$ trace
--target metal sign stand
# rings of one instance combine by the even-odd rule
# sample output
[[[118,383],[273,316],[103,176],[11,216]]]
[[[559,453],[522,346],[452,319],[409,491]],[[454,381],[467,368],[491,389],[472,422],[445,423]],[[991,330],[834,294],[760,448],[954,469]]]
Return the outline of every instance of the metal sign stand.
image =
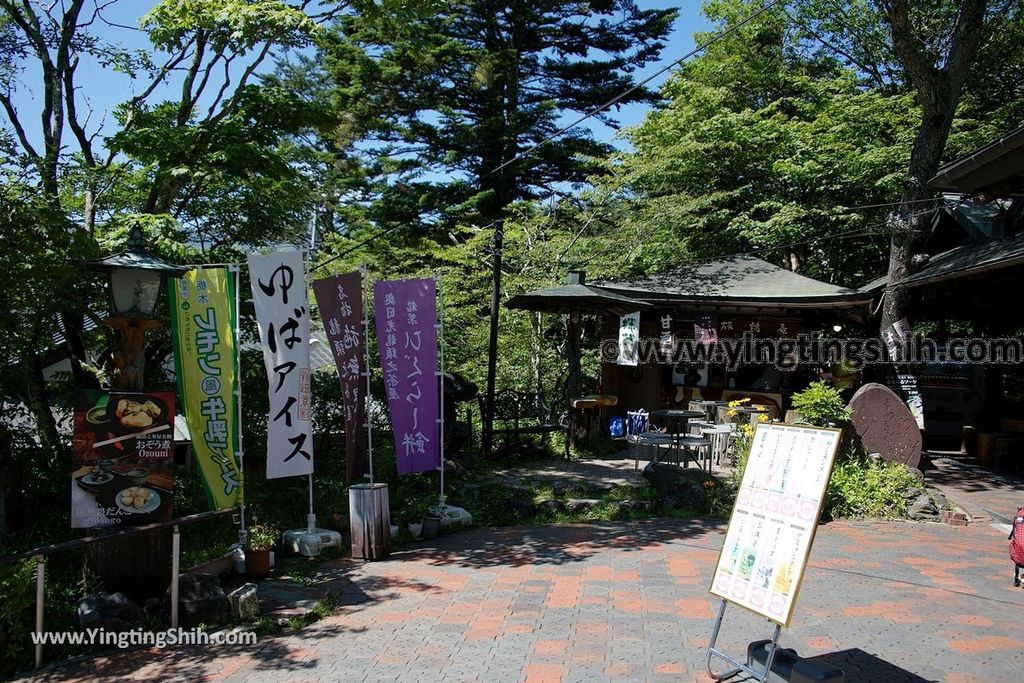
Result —
[[[444,473],[445,439],[444,429],[445,411],[444,388],[445,378],[443,304],[441,281],[440,277],[435,277],[438,314],[438,321],[435,326],[438,334],[439,364],[437,375],[439,386],[439,417],[438,421],[440,438],[439,443],[439,456],[440,488],[438,502],[439,509],[443,512],[447,510],[446,499],[444,489]]]
[[[778,641],[782,625],[776,624],[769,648],[764,671],[759,671],[733,658],[715,647],[723,620],[728,600],[722,599],[709,644],[706,660],[706,669],[709,675],[716,680],[723,680],[734,676],[742,672],[749,674],[762,683],[767,683],[778,647]],[[712,669],[712,657],[717,657],[731,664],[735,668],[716,674]]]
[[[341,535],[338,531],[324,529],[317,527],[314,503],[314,494],[313,473],[307,474],[308,482],[308,498],[309,510],[307,516],[307,527],[303,529],[294,529],[285,531],[282,537],[282,544],[295,553],[310,557],[319,555],[322,549],[326,547],[341,547]],[[311,271],[308,267],[304,267],[303,283],[307,293],[311,283]],[[309,252],[303,249],[303,260],[304,266],[308,263]],[[307,298],[306,303],[306,310],[312,310]]]
[[[364,369],[363,374],[365,378],[364,415],[367,438],[368,473],[363,475],[370,485],[374,485],[372,427],[371,410],[371,383],[369,339],[370,331],[370,319],[369,314],[370,302],[370,288],[367,279],[368,269],[365,265],[359,268],[361,277],[361,290],[363,297],[362,307],[363,311],[363,325]]]

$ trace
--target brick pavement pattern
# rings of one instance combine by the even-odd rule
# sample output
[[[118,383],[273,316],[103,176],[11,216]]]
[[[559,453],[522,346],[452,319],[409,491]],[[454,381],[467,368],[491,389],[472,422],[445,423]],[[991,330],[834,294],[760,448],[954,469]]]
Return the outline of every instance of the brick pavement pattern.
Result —
[[[939,490],[971,515],[973,523],[982,524],[991,522],[1009,523],[1017,508],[1024,505],[1024,479],[1007,473],[995,473],[981,468],[969,461],[961,458],[937,457],[932,459],[932,468],[925,473],[925,482]]]
[[[703,664],[718,601],[708,594],[709,578],[723,538],[722,522],[656,520],[644,522],[482,529],[448,535],[426,544],[400,547],[389,561],[363,564],[342,560],[318,565],[323,587],[337,590],[341,604],[334,614],[298,633],[264,638],[255,646],[212,650],[202,648],[150,649],[93,658],[45,671],[37,680],[415,681],[486,681],[492,683],[550,681],[708,681]],[[1012,570],[1004,538],[988,525],[956,528],[938,524],[833,522],[820,527],[793,621],[779,642],[805,656],[819,656],[845,669],[848,681],[1019,681],[1024,679],[1024,590],[1012,588]],[[719,645],[735,656],[743,656],[747,642],[771,635],[771,624],[730,605]]]

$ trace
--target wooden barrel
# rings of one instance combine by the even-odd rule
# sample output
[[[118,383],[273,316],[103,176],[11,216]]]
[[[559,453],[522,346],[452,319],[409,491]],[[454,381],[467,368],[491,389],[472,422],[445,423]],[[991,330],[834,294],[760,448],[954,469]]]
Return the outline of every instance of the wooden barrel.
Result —
[[[349,489],[349,503],[352,556],[354,559],[379,560],[388,559],[390,552],[390,519],[388,485],[378,483],[353,485]]]

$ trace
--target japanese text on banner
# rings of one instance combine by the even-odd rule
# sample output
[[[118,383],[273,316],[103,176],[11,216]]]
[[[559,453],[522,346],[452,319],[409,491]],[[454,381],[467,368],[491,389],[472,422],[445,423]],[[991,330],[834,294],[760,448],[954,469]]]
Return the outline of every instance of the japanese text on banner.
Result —
[[[236,327],[235,290],[238,276],[224,268],[195,268],[173,282],[169,289],[176,370],[181,400],[207,497],[215,509],[229,508],[241,502],[243,485],[239,462],[239,414],[237,402]]]
[[[309,304],[301,251],[272,253],[265,256],[248,255],[252,291],[268,379],[269,407],[267,430],[267,479],[311,474],[313,470],[313,452],[310,413],[309,325]]]
[[[374,282],[374,304],[377,334],[386,395],[394,434],[398,475],[433,470],[440,465],[439,389],[437,373],[437,333],[436,284],[433,279]]]
[[[365,384],[363,356],[364,352],[362,331],[363,317],[361,272],[342,274],[314,281],[313,288],[319,310],[335,362],[344,398],[347,474],[349,483],[357,483],[367,471],[365,421]]]

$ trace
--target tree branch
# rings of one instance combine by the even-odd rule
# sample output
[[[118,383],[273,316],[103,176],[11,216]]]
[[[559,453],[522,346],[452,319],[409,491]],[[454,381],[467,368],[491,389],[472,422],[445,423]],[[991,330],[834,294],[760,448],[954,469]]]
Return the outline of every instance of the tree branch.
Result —
[[[23,148],[32,160],[38,164],[41,160],[38,153],[29,141],[19,117],[17,111],[8,95],[4,93],[0,93],[0,101],[6,111],[9,120]]]

